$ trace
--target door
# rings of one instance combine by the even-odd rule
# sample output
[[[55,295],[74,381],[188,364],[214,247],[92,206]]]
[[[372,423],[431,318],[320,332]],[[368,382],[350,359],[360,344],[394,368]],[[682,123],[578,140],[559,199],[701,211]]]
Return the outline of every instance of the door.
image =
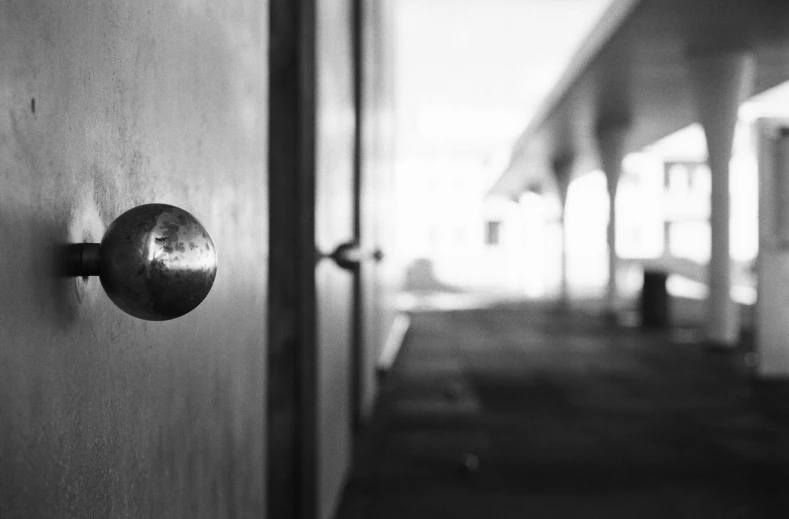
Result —
[[[394,219],[391,157],[391,62],[389,2],[366,0],[319,1],[317,24],[317,111],[316,240],[319,250],[328,251],[350,241],[358,244],[357,263],[348,270],[341,269],[336,262],[324,261],[318,264],[316,273],[318,328],[319,458],[320,518],[330,518],[336,509],[353,460],[352,444],[356,430],[372,415],[377,391],[376,364],[392,322],[396,276],[386,254],[395,249],[392,240]]]
[[[354,215],[356,200],[354,190],[355,124],[353,38],[353,2],[349,0],[318,0],[317,8],[316,169],[315,241],[318,249],[327,252],[354,238]],[[350,468],[352,444],[352,344],[354,325],[353,273],[340,268],[334,261],[322,260],[316,265],[318,363],[317,368],[318,435],[318,519],[328,519],[333,515]]]
[[[379,251],[384,255],[379,261],[366,261],[361,264],[358,277],[359,317],[355,349],[358,361],[355,374],[358,378],[355,387],[358,399],[356,407],[357,423],[363,424],[371,418],[378,393],[378,371],[386,344],[397,341],[397,333],[392,333],[396,314],[396,296],[400,288],[400,273],[397,267],[397,247],[394,239],[397,216],[395,212],[394,157],[393,126],[394,122],[393,33],[393,2],[389,0],[357,0],[359,80],[359,138],[358,173],[357,238],[364,252]]]
[[[756,121],[753,127],[758,160],[759,214],[759,248],[756,264],[758,298],[755,305],[754,327],[756,360],[755,373],[762,378],[783,378],[789,374],[789,350],[786,339],[789,332],[789,325],[785,317],[789,302],[789,203],[789,120],[781,118],[763,118]]]
[[[320,259],[320,252],[327,253],[353,238],[353,184],[355,113],[353,85],[353,62],[350,0],[271,0],[271,33],[270,148],[269,161],[271,198],[270,215],[271,258],[269,265],[270,281],[269,387],[268,488],[268,514],[279,519],[328,518],[336,508],[351,462],[351,354],[353,298],[352,275],[327,258]]]
[[[143,0],[131,2],[0,1],[0,261],[4,274],[0,282],[0,518],[93,517],[260,517],[264,512],[264,421],[267,228],[266,149],[266,2],[241,0],[170,2]],[[97,278],[61,278],[56,275],[58,245],[99,241],[110,223],[126,209],[155,201],[182,207],[197,217],[211,234],[219,256],[217,277],[207,298],[193,312],[172,321],[151,322],[133,318],[112,305]]]
[[[378,270],[369,262],[347,271],[330,258],[320,258],[344,243],[361,240],[363,256],[371,258],[371,252],[383,245],[374,236],[381,234],[375,219],[391,216],[375,203],[385,200],[387,185],[380,178],[387,155],[379,151],[387,114],[380,114],[381,70],[368,79],[371,90],[366,96],[364,116],[361,111],[362,55],[376,61],[373,34],[360,46],[361,27],[372,31],[369,18],[360,16],[369,2],[358,0],[271,0],[270,143],[269,163],[271,200],[270,215],[269,379],[268,492],[268,515],[279,519],[328,518],[335,512],[352,463],[353,423],[371,411],[375,392],[374,360],[380,347],[381,325],[378,304],[381,287],[375,283]],[[370,134],[363,138],[359,132],[365,120]],[[378,16],[380,11],[370,8],[368,16]]]

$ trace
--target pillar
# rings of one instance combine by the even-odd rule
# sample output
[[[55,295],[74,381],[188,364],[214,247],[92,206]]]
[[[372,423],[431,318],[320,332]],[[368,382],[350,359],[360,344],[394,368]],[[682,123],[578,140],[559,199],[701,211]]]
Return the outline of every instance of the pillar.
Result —
[[[709,292],[705,324],[705,333],[707,341],[714,346],[729,347],[736,345],[739,339],[739,318],[736,305],[731,298],[730,217],[729,166],[739,105],[751,92],[755,62],[753,55],[744,51],[728,51],[713,53],[689,54],[687,60],[688,70],[698,118],[702,125],[706,136],[708,152],[708,163],[711,173],[711,211],[710,215],[711,251],[708,273]]]
[[[560,270],[560,304],[563,308],[569,306],[568,260],[566,231],[565,220],[565,211],[569,186],[572,179],[572,170],[574,162],[574,155],[566,154],[553,159],[552,164],[553,172],[556,179],[560,202],[560,226],[561,232],[560,247],[561,251]]]
[[[672,222],[667,215],[664,215],[663,224],[664,229],[662,258],[668,258],[671,256],[671,238]],[[664,178],[663,187],[663,194],[664,198],[669,192],[670,182],[670,170],[673,165],[671,162],[664,162],[663,167],[663,174]]]
[[[608,278],[605,305],[605,309],[608,314],[614,315],[617,309],[618,292],[617,285],[618,259],[616,248],[616,197],[618,184],[622,169],[622,163],[624,156],[628,124],[623,122],[612,122],[598,124],[596,135],[599,149],[601,166],[606,176],[609,199],[609,218],[607,232],[608,260]]]

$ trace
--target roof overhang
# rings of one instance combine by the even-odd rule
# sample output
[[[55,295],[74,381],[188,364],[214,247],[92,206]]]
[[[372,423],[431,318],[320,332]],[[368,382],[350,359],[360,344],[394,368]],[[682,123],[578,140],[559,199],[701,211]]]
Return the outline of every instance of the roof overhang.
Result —
[[[551,163],[558,157],[574,156],[574,174],[582,174],[600,166],[596,134],[600,126],[626,124],[628,129],[625,145],[625,153],[637,151],[661,138],[697,121],[688,74],[687,58],[690,54],[750,50],[757,60],[754,93],[760,93],[789,79],[789,3],[785,0],[624,0],[614,3],[579,51],[566,72],[513,147],[509,164],[488,194],[516,199],[523,191],[535,185],[554,185]]]

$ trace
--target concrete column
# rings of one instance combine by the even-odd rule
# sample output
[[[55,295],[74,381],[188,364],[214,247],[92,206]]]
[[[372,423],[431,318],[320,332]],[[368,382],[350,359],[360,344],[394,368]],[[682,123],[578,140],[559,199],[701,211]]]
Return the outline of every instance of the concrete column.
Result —
[[[568,260],[565,218],[565,211],[569,186],[572,179],[572,170],[575,158],[571,155],[565,155],[553,159],[552,164],[553,172],[556,178],[560,201],[561,209],[560,216],[561,238],[561,243],[560,300],[560,304],[563,308],[569,306]]]
[[[618,295],[617,285],[618,257],[616,251],[616,196],[619,179],[621,175],[628,125],[624,123],[619,122],[610,124],[599,124],[597,130],[597,136],[601,165],[606,176],[609,199],[609,218],[607,234],[607,238],[609,257],[609,263],[608,282],[606,296],[606,311],[611,315],[616,314]]]
[[[739,339],[739,318],[736,305],[731,299],[730,218],[729,167],[739,105],[751,93],[755,64],[753,54],[741,51],[730,51],[711,54],[692,54],[688,56],[687,62],[691,85],[698,116],[706,134],[708,153],[708,163],[711,173],[711,212],[710,217],[711,239],[711,257],[709,265],[709,294],[705,326],[706,338],[712,345],[726,347],[735,346]]]
[[[662,257],[667,258],[671,256],[671,252],[670,248],[671,244],[671,234],[672,222],[664,217],[663,227],[664,225],[663,250]],[[664,162],[663,173],[664,173],[663,192],[664,197],[669,192],[670,180],[669,173],[671,165],[673,164]]]

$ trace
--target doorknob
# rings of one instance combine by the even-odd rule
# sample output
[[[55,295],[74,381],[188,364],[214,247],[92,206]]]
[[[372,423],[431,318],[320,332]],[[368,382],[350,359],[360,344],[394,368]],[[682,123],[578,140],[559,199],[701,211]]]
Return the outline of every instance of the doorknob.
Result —
[[[352,271],[357,270],[362,262],[369,260],[379,262],[384,258],[384,254],[380,249],[368,250],[363,250],[356,241],[350,241],[339,245],[329,254],[322,253],[318,256],[332,259],[338,266],[346,270]]]
[[[107,296],[124,312],[141,319],[159,321],[177,318],[196,308],[209,293],[216,275],[217,259],[214,243],[205,229],[196,218],[184,210],[167,204],[146,204],[134,208],[122,214],[110,224],[100,243],[74,244],[66,246],[64,274],[68,276],[98,276]]]

